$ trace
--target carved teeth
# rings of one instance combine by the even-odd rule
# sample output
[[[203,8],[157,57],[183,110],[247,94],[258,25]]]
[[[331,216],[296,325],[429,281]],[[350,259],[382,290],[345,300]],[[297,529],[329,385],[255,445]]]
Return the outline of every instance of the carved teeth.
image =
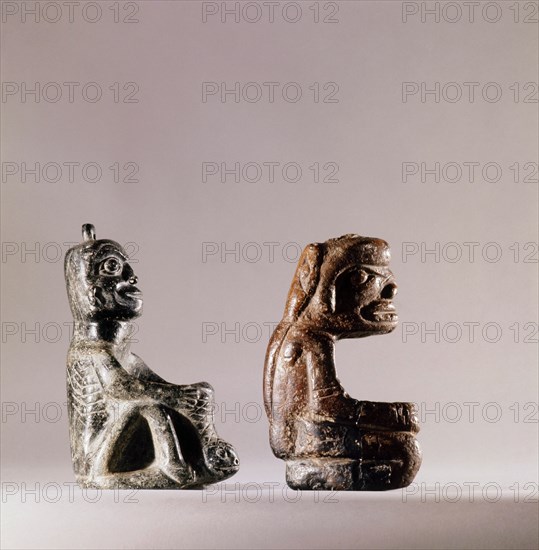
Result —
[[[374,312],[373,315],[374,319],[378,321],[395,321],[397,320],[397,316],[395,313],[389,312]]]

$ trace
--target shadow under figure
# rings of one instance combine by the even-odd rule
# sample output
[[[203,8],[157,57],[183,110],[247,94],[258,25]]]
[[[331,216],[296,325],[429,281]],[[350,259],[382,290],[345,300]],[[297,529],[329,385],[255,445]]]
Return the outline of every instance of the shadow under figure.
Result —
[[[296,489],[347,490],[384,490],[405,487],[412,482],[421,465],[421,453],[414,435],[420,430],[412,403],[380,403],[353,399],[344,390],[337,377],[334,359],[335,341],[346,338],[357,338],[392,332],[397,324],[397,315],[392,300],[398,290],[389,267],[390,251],[386,241],[350,234],[321,243],[310,244],[303,251],[290,289],[283,318],[270,339],[265,362],[264,381],[264,401],[270,424],[270,441],[274,454],[287,462],[287,484]]]
[[[111,240],[96,240],[94,227],[87,223],[83,228],[83,242],[67,251],[65,262],[65,275],[69,301],[74,320],[74,330],[67,361],[68,409],[72,458],[77,481],[82,487],[103,488],[194,488],[226,479],[238,470],[239,462],[233,447],[218,437],[213,424],[213,388],[205,382],[188,385],[174,385],[159,377],[137,356],[130,351],[131,321],[142,314],[142,294],[136,286],[137,280],[123,247]]]

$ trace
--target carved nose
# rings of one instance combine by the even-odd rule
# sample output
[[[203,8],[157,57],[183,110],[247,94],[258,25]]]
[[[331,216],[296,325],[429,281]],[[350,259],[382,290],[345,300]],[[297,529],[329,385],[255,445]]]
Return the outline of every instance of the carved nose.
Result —
[[[381,296],[384,299],[392,299],[397,293],[397,286],[393,283],[389,283],[382,289]]]
[[[137,276],[133,275],[133,276],[129,278],[128,282],[131,284],[137,284],[138,280]]]

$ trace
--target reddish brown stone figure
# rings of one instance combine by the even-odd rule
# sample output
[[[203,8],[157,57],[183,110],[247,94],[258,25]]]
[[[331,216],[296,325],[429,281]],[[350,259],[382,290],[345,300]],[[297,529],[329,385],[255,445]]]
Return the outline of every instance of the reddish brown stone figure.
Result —
[[[398,289],[389,268],[390,252],[388,244],[382,240],[349,234],[336,239],[308,245],[302,253],[289,293],[283,318],[271,337],[266,356],[264,378],[264,400],[270,424],[270,441],[274,454],[287,462],[287,483],[295,489],[350,490],[383,490],[404,487],[412,482],[421,464],[421,454],[415,436],[419,429],[413,404],[359,401],[346,394],[337,377],[334,360],[335,341],[345,338],[357,338],[392,332],[397,324],[397,314],[392,301]]]

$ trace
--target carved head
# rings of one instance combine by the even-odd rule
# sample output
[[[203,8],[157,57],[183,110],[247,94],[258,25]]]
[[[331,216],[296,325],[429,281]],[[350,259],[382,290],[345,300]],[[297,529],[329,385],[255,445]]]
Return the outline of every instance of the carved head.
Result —
[[[82,227],[83,239],[82,243],[68,250],[66,254],[64,268],[69,301],[73,316],[76,321],[123,320],[133,319],[142,313],[142,294],[136,286],[137,279],[132,268],[128,262],[127,254],[119,244],[111,240],[96,240],[94,225],[86,224]]]
[[[322,243],[309,244],[301,255],[288,298],[283,321],[301,324],[309,329],[327,332],[338,339],[360,337],[391,332],[397,326],[397,315],[392,300],[396,294],[397,287],[392,273],[389,269],[390,251],[388,244],[384,240],[350,234]]]

